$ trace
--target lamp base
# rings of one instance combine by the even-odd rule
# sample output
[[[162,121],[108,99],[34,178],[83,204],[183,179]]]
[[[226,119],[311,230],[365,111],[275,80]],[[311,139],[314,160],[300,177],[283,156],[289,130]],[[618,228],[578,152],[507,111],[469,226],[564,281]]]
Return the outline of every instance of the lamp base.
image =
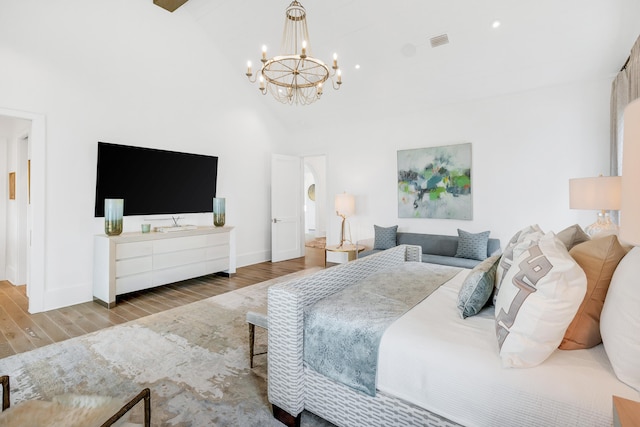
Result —
[[[598,213],[598,218],[596,222],[590,225],[585,228],[585,232],[591,237],[602,237],[608,235],[618,235],[618,226],[613,222],[611,220],[608,212],[603,211]]]

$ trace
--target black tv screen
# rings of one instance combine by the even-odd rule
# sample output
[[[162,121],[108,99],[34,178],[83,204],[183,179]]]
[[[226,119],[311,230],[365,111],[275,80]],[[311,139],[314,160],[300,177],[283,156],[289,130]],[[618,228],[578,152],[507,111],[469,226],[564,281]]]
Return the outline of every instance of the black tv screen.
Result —
[[[176,214],[212,212],[213,199],[216,195],[218,157],[98,142],[95,217],[104,217],[104,199],[109,198],[124,199],[124,215]]]

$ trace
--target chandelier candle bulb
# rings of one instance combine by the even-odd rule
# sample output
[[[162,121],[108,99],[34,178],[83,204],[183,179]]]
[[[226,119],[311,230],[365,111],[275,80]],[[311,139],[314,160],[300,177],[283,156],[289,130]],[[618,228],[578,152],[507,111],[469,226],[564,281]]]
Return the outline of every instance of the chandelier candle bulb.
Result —
[[[266,56],[267,49],[266,45],[263,45],[262,48],[262,62],[266,62],[267,58],[267,54]]]
[[[247,64],[247,71],[246,75],[250,77],[251,75],[252,77],[252,66],[251,61],[248,61]]]
[[[341,70],[339,68],[336,73],[337,73],[337,83],[339,86],[342,82],[341,74]]]
[[[337,53],[334,53],[333,56],[333,69],[337,69],[338,68],[337,63]]]
[[[306,56],[306,51],[307,43],[305,39],[302,43],[302,49],[301,58],[305,58]]]
[[[317,86],[317,94],[318,96],[322,95],[323,91],[322,83],[319,83]]]

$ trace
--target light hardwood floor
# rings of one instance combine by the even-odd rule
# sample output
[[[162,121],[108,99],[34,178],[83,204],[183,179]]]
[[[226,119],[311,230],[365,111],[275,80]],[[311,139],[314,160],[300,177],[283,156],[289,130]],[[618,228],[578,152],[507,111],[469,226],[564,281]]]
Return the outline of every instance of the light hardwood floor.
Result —
[[[210,275],[125,295],[118,298],[116,307],[109,310],[95,302],[88,302],[60,309],[34,314],[28,314],[28,300],[26,294],[26,286],[14,286],[6,281],[0,281],[0,358],[20,353],[129,321],[172,308],[180,306],[314,266],[323,266],[324,251],[307,249],[307,257],[275,263],[267,262],[239,268],[233,277]]]

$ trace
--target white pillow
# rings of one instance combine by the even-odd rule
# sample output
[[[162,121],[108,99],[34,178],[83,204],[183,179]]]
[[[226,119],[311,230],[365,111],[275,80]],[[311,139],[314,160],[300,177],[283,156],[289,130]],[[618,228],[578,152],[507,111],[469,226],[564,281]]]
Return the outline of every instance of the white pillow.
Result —
[[[493,304],[495,305],[497,294],[500,288],[503,279],[506,273],[512,265],[514,259],[514,249],[517,246],[522,249],[521,243],[527,241],[532,244],[541,238],[545,234],[536,223],[517,231],[507,244],[502,254],[496,270],[495,281],[495,290],[493,296]]]
[[[505,275],[497,297],[495,310],[496,322],[496,331],[503,367],[532,367],[541,363],[560,345],[565,332],[575,315],[586,293],[587,281],[585,273],[569,254],[564,244],[551,231],[533,244],[529,241],[522,242],[514,247],[513,263]]]
[[[640,392],[640,287],[638,281],[638,277],[640,273],[640,247],[634,247],[619,263],[613,275],[604,304],[600,320],[600,330],[605,349],[617,377],[623,382]]]

